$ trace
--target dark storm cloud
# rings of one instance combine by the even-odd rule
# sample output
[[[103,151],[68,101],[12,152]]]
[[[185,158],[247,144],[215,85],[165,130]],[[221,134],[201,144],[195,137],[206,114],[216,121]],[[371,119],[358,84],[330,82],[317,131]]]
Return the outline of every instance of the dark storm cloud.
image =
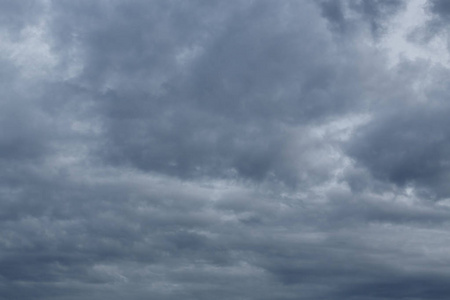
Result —
[[[432,67],[426,63],[405,61],[389,69],[383,49],[376,47],[392,18],[405,7],[403,1],[53,1],[20,2],[0,1],[1,54],[0,145],[0,299],[253,299],[443,299],[448,292],[448,235],[450,211],[447,201],[447,140],[446,67]],[[430,197],[439,197],[440,202],[428,201]]]
[[[349,63],[348,59],[357,57],[359,53],[344,53],[333,44],[322,20],[312,18],[317,8],[307,3],[286,2],[281,4],[263,1],[257,3],[245,1],[228,7],[216,1],[197,9],[178,2],[138,2],[125,3],[115,2],[108,6],[108,13],[103,13],[97,4],[72,4],[64,2],[56,4],[55,47],[63,52],[72,47],[79,47],[85,62],[83,73],[73,81],[95,93],[106,125],[106,145],[100,154],[111,163],[127,163],[144,170],[152,170],[182,177],[237,175],[255,180],[267,179],[272,173],[282,181],[291,184],[299,179],[282,153],[291,137],[285,127],[312,122],[319,122],[325,118],[358,109],[362,84],[348,85],[347,81],[360,82],[359,72],[366,72]],[[74,37],[73,44],[66,42],[67,37]],[[75,13],[86,9],[90,13]],[[88,24],[80,28],[79,23]]]
[[[444,78],[448,76],[447,70],[436,67],[429,71],[433,79],[434,84],[425,91],[424,95],[426,102],[419,100],[421,95],[411,95],[412,99],[408,99],[398,106],[390,104],[383,107],[372,121],[358,129],[347,148],[350,155],[369,169],[376,178],[394,183],[400,186],[413,185],[426,190],[430,197],[437,198],[446,198],[450,194],[447,185],[449,173],[449,144],[448,117],[449,107],[446,100],[448,88]],[[417,84],[417,75],[409,76],[403,73],[417,72],[417,66],[422,63],[406,62],[399,68],[403,78],[410,77],[410,84]]]
[[[442,18],[448,21],[448,19],[450,15],[450,6],[448,2],[447,1],[439,0],[428,0],[428,7],[431,13],[439,15]]]
[[[384,249],[384,243],[400,252],[406,250],[389,240],[385,242],[383,228],[357,232],[347,228],[345,221],[335,230],[316,228],[317,224],[330,218],[326,212],[320,212],[321,205],[304,203],[302,209],[291,206],[287,212],[269,197],[252,192],[239,190],[227,192],[217,199],[215,204],[210,204],[209,194],[221,188],[207,188],[196,190],[178,183],[159,179],[160,183],[150,182],[146,178],[112,179],[114,170],[107,170],[110,175],[102,175],[102,184],[83,171],[85,183],[76,183],[65,177],[58,181],[54,176],[48,184],[53,186],[36,204],[40,209],[29,210],[28,216],[2,226],[2,243],[4,251],[1,275],[8,286],[6,295],[28,299],[55,295],[96,299],[95,293],[119,299],[123,292],[139,299],[150,294],[162,299],[174,299],[183,295],[190,299],[204,299],[220,292],[219,297],[238,299],[242,297],[269,299],[273,298],[296,299],[301,292],[311,299],[342,293],[342,300],[359,293],[360,284],[355,279],[374,285],[381,285],[398,276],[396,266],[389,266],[389,257],[398,258],[390,249]],[[60,286],[51,284],[62,280],[76,282],[76,285]],[[143,191],[141,184],[151,187],[151,191],[140,195],[135,191]],[[389,230],[390,235],[407,237],[404,232]],[[372,246],[361,243],[367,233],[371,238],[367,240]],[[29,196],[14,201],[26,201]]]

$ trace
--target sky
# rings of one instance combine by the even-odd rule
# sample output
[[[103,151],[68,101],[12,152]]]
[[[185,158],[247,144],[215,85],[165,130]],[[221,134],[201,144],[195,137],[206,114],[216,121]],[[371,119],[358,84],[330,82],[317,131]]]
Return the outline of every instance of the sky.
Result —
[[[450,1],[444,0],[189,0],[0,0],[0,299],[35,300],[115,299],[198,300],[392,300],[448,299],[450,292],[450,86]]]

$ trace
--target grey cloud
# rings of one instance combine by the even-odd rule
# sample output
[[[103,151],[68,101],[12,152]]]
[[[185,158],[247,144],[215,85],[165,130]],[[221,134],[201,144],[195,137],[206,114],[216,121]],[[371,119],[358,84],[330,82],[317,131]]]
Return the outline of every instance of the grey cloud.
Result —
[[[45,125],[45,120],[33,111],[40,108],[33,105],[26,92],[20,91],[29,87],[24,85],[14,88],[15,82],[18,76],[16,67],[7,61],[1,61],[2,71],[0,75],[2,80],[3,98],[1,105],[1,116],[0,125],[2,128],[0,135],[0,159],[6,162],[11,160],[32,159],[37,157],[44,152],[45,144],[39,136],[46,136]]]
[[[378,0],[374,1],[348,0],[324,0],[319,1],[323,16],[327,19],[334,30],[343,34],[343,38],[347,34],[360,30],[360,26],[363,24],[368,25],[370,31],[373,37],[378,38],[385,32],[385,24],[389,19],[400,11],[406,7],[405,1],[401,0]]]
[[[436,38],[443,39],[447,44],[447,48],[449,48],[448,37],[448,25],[450,14],[450,7],[447,1],[435,0],[429,0],[425,2],[424,8],[429,17],[425,25],[419,26],[411,30],[409,34],[409,38],[410,42],[417,43],[420,45],[427,44],[431,42]]]
[[[375,177],[381,180],[391,182],[399,186],[413,185],[425,189],[424,194],[437,199],[448,197],[447,179],[448,175],[448,126],[447,115],[449,108],[445,99],[445,92],[449,87],[445,84],[440,84],[442,78],[446,76],[447,71],[441,71],[438,66],[430,71],[436,84],[425,91],[424,95],[426,102],[418,102],[419,95],[412,95],[412,102],[404,101],[403,105],[395,106],[391,105],[387,107],[383,105],[381,111],[378,111],[377,118],[358,129],[347,146],[347,152],[360,163],[368,168]],[[402,72],[417,72],[416,68],[410,66],[405,68]],[[415,74],[410,80],[414,83],[417,79]],[[407,65],[414,65],[414,62],[403,62]]]
[[[316,9],[307,3],[287,2],[281,5],[270,2],[244,2],[229,7],[214,3],[193,12],[183,5],[135,2],[137,3],[111,5],[103,25],[96,16],[97,7],[91,8],[92,14],[82,14],[92,19],[87,27],[78,28],[79,16],[59,16],[73,12],[60,3],[61,12],[56,13],[56,21],[63,17],[65,30],[55,42],[57,49],[67,36],[77,36],[86,64],[82,73],[72,81],[93,91],[97,95],[99,108],[106,126],[105,146],[101,155],[111,163],[127,163],[139,168],[185,177],[237,174],[255,180],[267,179],[271,174],[290,184],[298,180],[282,154],[289,138],[284,129],[292,125],[315,122],[358,107],[357,99],[362,92],[357,85],[348,86],[346,80],[359,81],[355,67],[343,59],[334,59],[339,52],[328,35],[323,22],[310,16]],[[137,13],[155,9],[155,18],[137,17],[130,21],[128,14],[130,9]],[[170,8],[171,15],[163,14]],[[321,56],[315,55],[320,48]]]
[[[429,298],[434,299],[445,299],[445,294],[448,293],[448,288],[445,283],[447,279],[437,275],[431,274],[427,276],[407,276],[409,275],[398,276],[399,278],[387,280],[376,284],[364,284],[355,289],[349,289],[342,293],[344,295],[351,295],[360,299],[392,299],[421,297],[418,299],[425,299]]]
[[[360,132],[361,138],[355,138],[355,145],[351,147],[350,154],[370,168],[376,177],[394,182],[399,185],[406,185],[410,183],[417,183],[427,186],[434,187],[439,196],[446,196],[447,160],[448,152],[446,126],[447,120],[445,111],[435,112],[412,111],[406,110],[389,117],[382,122],[370,125]]]
[[[223,195],[213,207],[207,194],[215,189],[205,189],[197,192],[174,182],[147,185],[152,192],[139,195],[135,192],[143,189],[137,184],[121,183],[116,180],[89,190],[89,179],[81,186],[74,183],[68,186],[80,192],[73,192],[62,186],[55,186],[55,196],[37,202],[45,210],[29,210],[30,217],[2,226],[2,246],[4,251],[1,273],[4,282],[9,282],[8,295],[20,295],[19,291],[31,293],[22,295],[23,299],[34,298],[42,292],[42,299],[54,294],[62,296],[96,298],[95,293],[119,299],[122,293],[129,293],[138,299],[153,294],[162,299],[174,299],[184,294],[188,299],[205,298],[220,291],[221,297],[237,299],[245,295],[250,298],[270,298],[295,299],[302,292],[310,299],[339,295],[342,299],[359,294],[360,280],[375,285],[371,293],[378,294],[375,284],[382,285],[390,278],[397,278],[395,267],[388,267],[383,260],[393,255],[388,248],[381,252],[375,240],[372,246],[364,245],[371,242],[371,237],[384,236],[383,229],[377,234],[361,227],[364,222],[360,223],[360,232],[352,233],[353,222],[344,222],[338,227],[322,206],[305,203],[299,207],[291,206],[288,215],[267,195],[238,191]],[[241,222],[249,212],[259,217],[262,222],[253,223]],[[76,282],[78,286],[70,286],[64,294],[60,289],[60,280]],[[330,231],[329,226],[318,228],[319,218],[336,228]],[[51,212],[62,208],[66,213],[62,219]],[[371,255],[381,257],[374,262],[367,258]],[[395,294],[382,295],[389,299],[395,299]],[[386,240],[386,244],[393,248],[392,241]],[[80,199],[72,198],[77,194],[84,198]],[[163,285],[162,290],[158,288],[157,281]],[[15,283],[22,280],[22,288]],[[139,183],[139,178],[129,179]],[[392,231],[394,235],[405,233]],[[350,231],[343,234],[338,231]]]
[[[429,10],[434,14],[436,14],[445,19],[447,19],[449,16],[450,10],[450,6],[448,2],[447,1],[439,0],[429,0],[428,3]]]
[[[407,61],[390,68],[383,49],[360,41],[380,37],[388,21],[405,6],[404,1],[126,1],[45,1],[32,4],[1,1],[0,25],[9,33],[1,50],[0,147],[0,299],[258,299],[442,299],[447,294],[449,213],[445,183],[447,176],[447,70],[424,63]],[[428,201],[432,195],[442,201]]]
[[[23,185],[16,192],[15,203],[28,206],[17,219],[2,218],[1,243],[3,249],[1,274],[2,280],[10,286],[2,296],[14,295],[24,299],[54,297],[97,299],[96,293],[119,299],[123,293],[131,293],[137,299],[153,294],[162,299],[174,299],[184,294],[188,299],[205,298],[220,291],[221,297],[237,299],[245,295],[250,298],[269,298],[295,299],[301,292],[311,299],[341,294],[342,299],[359,293],[360,281],[382,285],[389,278],[398,278],[396,266],[389,266],[389,260],[400,256],[393,254],[389,247],[402,251],[394,241],[399,234],[404,239],[416,237],[407,226],[407,235],[402,228],[404,222],[394,226],[392,240],[384,240],[386,216],[399,220],[390,210],[382,213],[383,205],[379,208],[381,217],[365,217],[365,214],[377,214],[376,209],[368,207],[366,212],[337,198],[335,193],[328,195],[337,207],[296,199],[275,199],[266,191],[255,192],[247,187],[224,189],[217,187],[189,185],[167,178],[151,179],[144,175],[124,175],[113,169],[105,169],[103,175],[96,170],[72,169],[65,177],[55,174],[24,189]],[[422,213],[423,219],[436,219],[440,212]],[[352,232],[355,222],[347,217],[358,216],[359,232]],[[438,238],[441,234],[431,231],[426,239]],[[417,266],[428,261],[418,255]],[[214,201],[210,194],[222,190]],[[7,208],[7,202],[2,201],[2,212]],[[250,218],[258,218],[259,222],[249,222]],[[373,262],[371,256],[380,257]],[[371,207],[378,205],[375,199]],[[421,271],[412,273],[421,276]],[[354,211],[344,213],[345,209]],[[340,210],[341,216],[335,214]]]
[[[0,13],[0,25],[10,33],[10,37],[16,38],[20,38],[18,33],[24,28],[29,25],[37,22],[38,17],[43,13],[43,6],[41,1],[31,1],[27,0],[18,2],[19,1],[3,0],[0,3],[2,9]]]

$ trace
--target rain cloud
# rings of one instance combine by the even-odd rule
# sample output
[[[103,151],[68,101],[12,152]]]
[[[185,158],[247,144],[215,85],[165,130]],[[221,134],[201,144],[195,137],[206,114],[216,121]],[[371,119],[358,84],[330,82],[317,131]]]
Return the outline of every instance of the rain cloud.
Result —
[[[450,8],[446,1],[426,0],[203,1],[159,0],[4,1],[0,1],[0,228],[0,299],[89,299],[162,299],[336,300],[445,299],[449,293],[450,165],[449,77],[450,65],[435,53],[448,53]],[[422,21],[403,30],[402,40],[388,43],[390,37],[413,8]],[[408,50],[391,61],[397,46]]]

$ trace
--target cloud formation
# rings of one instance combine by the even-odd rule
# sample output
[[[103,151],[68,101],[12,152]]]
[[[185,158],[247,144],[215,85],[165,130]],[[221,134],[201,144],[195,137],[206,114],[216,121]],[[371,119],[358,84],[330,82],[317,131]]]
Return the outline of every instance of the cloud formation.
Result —
[[[448,234],[450,213],[448,181],[449,173],[448,66],[431,60],[401,58],[392,66],[384,40],[409,4],[405,1],[318,0],[314,1],[82,1],[0,1],[0,90],[0,299],[287,299],[445,299],[448,294]],[[431,18],[407,32],[406,42],[424,45],[430,41],[411,38],[434,24],[447,24],[445,3],[431,0],[421,6]],[[432,39],[446,39],[445,35],[435,35]]]

